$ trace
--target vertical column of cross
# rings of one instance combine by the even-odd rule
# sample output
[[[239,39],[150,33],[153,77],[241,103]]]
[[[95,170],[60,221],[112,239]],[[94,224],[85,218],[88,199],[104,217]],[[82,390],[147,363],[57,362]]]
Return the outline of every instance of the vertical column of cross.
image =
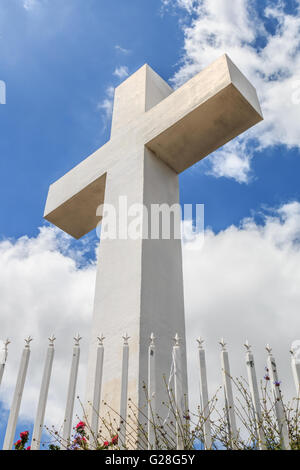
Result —
[[[212,449],[211,424],[210,419],[209,398],[208,394],[207,373],[206,364],[205,351],[203,347],[204,340],[200,338],[197,339],[198,345],[200,376],[201,405],[204,422],[204,444],[206,450]]]
[[[5,437],[4,441],[3,450],[11,450],[12,448],[20,407],[26,378],[28,366],[30,355],[30,343],[33,339],[29,336],[25,341],[25,346],[22,355],[16,385],[12,403],[7,426]]]
[[[67,447],[70,445],[71,429],[73,417],[74,405],[76,388],[80,355],[80,340],[82,339],[78,333],[74,339],[75,343],[73,349],[73,353],[70,374],[65,413],[63,429],[63,444]]]
[[[233,449],[238,449],[238,434],[236,422],[234,400],[233,396],[232,383],[232,378],[230,372],[229,358],[228,353],[226,349],[226,344],[222,338],[219,344],[220,344],[222,348],[221,353],[221,359],[222,369],[223,381],[225,396],[225,403],[228,419],[228,427],[231,444]]]
[[[153,333],[151,333],[150,338],[150,343],[148,353],[148,388],[147,392],[148,396],[148,450],[155,450],[156,446],[155,428],[156,412],[156,381],[155,376],[156,372],[155,363],[155,338]]]
[[[98,343],[96,361],[95,379],[93,395],[92,403],[91,424],[92,437],[97,445],[97,439],[99,424],[100,403],[101,397],[102,382],[103,372],[104,350],[103,342],[105,338],[102,333],[98,338]]]
[[[267,361],[271,383],[274,401],[275,410],[278,427],[281,441],[281,448],[284,450],[290,450],[289,434],[288,427],[285,415],[280,387],[280,382],[278,376],[277,368],[275,359],[272,353],[272,349],[268,344],[266,348],[268,354]]]
[[[52,335],[49,339],[49,344],[47,352],[44,370],[42,380],[37,410],[33,433],[31,445],[31,450],[39,450],[43,427],[48,394],[51,375],[54,355],[54,342],[56,338]]]
[[[127,333],[123,337],[124,342],[123,345],[122,369],[121,384],[121,388],[120,411],[120,423],[119,430],[120,428],[119,435],[120,445],[121,449],[126,449],[126,424],[127,420],[128,390],[128,381],[129,359],[129,346],[128,341],[130,338]]]
[[[3,376],[6,363],[7,359],[8,351],[8,346],[10,343],[9,339],[5,339],[7,340],[4,342],[2,351],[0,353],[0,387],[1,385],[1,384]]]
[[[266,449],[266,443],[265,436],[262,425],[262,417],[260,401],[257,379],[255,367],[254,357],[248,339],[245,344],[246,352],[246,365],[250,391],[252,403],[256,429],[258,445],[259,449],[264,450]]]

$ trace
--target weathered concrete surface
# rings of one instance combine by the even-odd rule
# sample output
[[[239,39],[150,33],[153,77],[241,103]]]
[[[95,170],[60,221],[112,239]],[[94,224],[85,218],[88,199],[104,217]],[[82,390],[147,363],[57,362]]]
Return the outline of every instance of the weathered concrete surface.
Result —
[[[139,202],[150,208],[151,204],[164,203],[171,205],[179,202],[178,174],[212,151],[262,119],[261,113],[255,90],[225,55],[174,92],[149,66],[145,65],[118,87],[115,92],[115,101],[110,141],[64,176],[50,187],[44,217],[77,238],[95,227],[100,218],[95,216],[97,206],[105,201],[117,208],[119,196],[124,194],[128,199],[128,206]],[[158,406],[165,397],[163,381],[163,374],[169,375],[171,364],[171,342],[176,332],[185,340],[185,333],[181,244],[180,240],[125,240],[119,238],[115,240],[101,240],[97,274],[92,331],[90,345],[87,386],[87,400],[91,401],[94,383],[97,345],[97,336],[101,331],[106,336],[102,398],[118,412],[120,403],[120,388],[122,353],[122,335],[127,331],[130,337],[129,378],[129,396],[139,407],[144,405],[143,383],[147,378],[147,354],[150,334],[152,330],[157,338],[157,353],[156,380],[159,390],[156,400]],[[183,350],[184,391],[187,391],[185,343]],[[158,409],[161,415],[167,412]]]

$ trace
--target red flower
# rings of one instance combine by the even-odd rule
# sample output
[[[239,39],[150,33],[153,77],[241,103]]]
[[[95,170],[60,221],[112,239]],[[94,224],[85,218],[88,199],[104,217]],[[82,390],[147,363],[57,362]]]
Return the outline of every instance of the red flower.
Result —
[[[108,447],[109,446],[109,442],[107,441],[106,440],[103,444],[104,447]]]
[[[76,429],[81,428],[83,428],[87,425],[82,421],[81,421],[76,425]]]
[[[29,438],[29,431],[24,431],[20,433],[20,438],[14,445],[16,450],[24,450],[26,444]]]
[[[82,421],[80,421],[76,426],[76,430],[79,434],[84,435],[85,433],[85,431],[86,423]]]
[[[31,450],[31,446],[29,446],[25,449],[27,450]]]
[[[118,442],[118,435],[117,435],[113,437],[112,440],[112,444],[117,444]]]
[[[22,442],[23,441],[19,440],[14,444],[16,450],[20,450],[23,446]]]
[[[21,432],[20,435],[20,436],[22,440],[26,440],[28,439],[29,431],[23,431],[25,432]]]
[[[76,431],[81,434],[84,434],[84,429],[86,425],[83,421],[80,421],[76,426]]]

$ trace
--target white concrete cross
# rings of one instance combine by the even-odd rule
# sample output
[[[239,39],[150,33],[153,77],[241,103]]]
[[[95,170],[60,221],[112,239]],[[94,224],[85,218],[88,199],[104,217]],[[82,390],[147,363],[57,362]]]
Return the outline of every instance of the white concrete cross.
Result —
[[[179,202],[178,174],[260,121],[262,115],[256,91],[228,57],[224,55],[175,91],[146,64],[116,88],[110,141],[50,186],[44,217],[77,239],[96,227],[100,219],[96,208],[103,202],[118,206],[119,196],[127,196],[128,207],[136,203],[143,204],[148,208],[153,204],[173,204]],[[169,374],[171,362],[170,345],[171,338],[178,332],[181,338],[185,338],[181,240],[124,239],[120,237],[115,240],[105,239],[101,241],[97,274],[92,332],[90,345],[87,386],[87,401],[92,401],[95,370],[98,332],[102,330],[107,338],[106,342],[103,384],[103,397],[115,410],[119,410],[122,349],[121,337],[125,330],[130,336],[129,383],[129,396],[139,407],[144,399],[142,385],[147,379],[148,338],[153,330],[157,338],[156,344],[157,352],[156,381],[158,392],[156,402],[158,411],[163,395],[162,374]],[[184,388],[187,391],[185,347],[182,343]]]

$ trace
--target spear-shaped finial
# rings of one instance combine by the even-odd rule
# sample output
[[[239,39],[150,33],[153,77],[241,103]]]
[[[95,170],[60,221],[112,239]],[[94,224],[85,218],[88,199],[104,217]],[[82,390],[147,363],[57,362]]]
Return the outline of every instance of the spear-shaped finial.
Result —
[[[82,338],[78,332],[76,336],[74,336],[75,346],[79,347],[79,343]]]
[[[198,348],[201,349],[203,349],[204,339],[200,337],[197,339],[198,344]]]
[[[249,343],[248,339],[247,339],[244,345],[247,351],[247,352],[251,353],[251,347],[252,347]]]
[[[103,342],[105,338],[102,332],[97,338],[99,343],[98,345],[101,346],[103,346]]]
[[[226,351],[226,344],[224,340],[224,338],[221,338],[220,342],[218,343],[221,345],[222,349],[222,351]]]
[[[31,336],[28,336],[25,340],[25,348],[29,348],[28,349],[30,348],[30,342],[34,340],[33,339]]]
[[[48,339],[49,341],[49,345],[50,347],[54,347],[54,342],[56,339],[56,338],[53,333]]]
[[[272,349],[270,345],[268,344],[267,343],[266,350],[267,351],[269,356],[271,355],[272,351]]]
[[[128,345],[128,340],[130,339],[130,335],[129,337],[127,331],[124,336],[123,334],[123,337],[122,337],[124,341],[124,345]]]
[[[150,336],[150,346],[155,346],[155,339],[156,339],[153,332],[152,332]]]
[[[178,334],[179,333],[176,333],[174,338],[173,339],[175,343],[175,346],[179,346],[180,344],[181,339]]]

